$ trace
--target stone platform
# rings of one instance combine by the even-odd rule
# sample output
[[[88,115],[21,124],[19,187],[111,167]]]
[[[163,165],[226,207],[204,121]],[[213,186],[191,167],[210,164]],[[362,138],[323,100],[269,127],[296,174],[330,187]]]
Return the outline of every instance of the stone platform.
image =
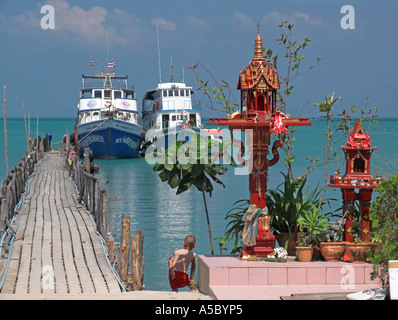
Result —
[[[379,282],[370,280],[370,274],[372,270],[372,265],[368,263],[330,262],[319,261],[306,263],[297,261],[279,262],[257,261],[249,261],[230,256],[206,256],[200,255],[198,263],[198,280],[201,292],[219,300],[279,300],[283,296],[300,293],[311,293],[344,292],[350,293],[380,287]]]

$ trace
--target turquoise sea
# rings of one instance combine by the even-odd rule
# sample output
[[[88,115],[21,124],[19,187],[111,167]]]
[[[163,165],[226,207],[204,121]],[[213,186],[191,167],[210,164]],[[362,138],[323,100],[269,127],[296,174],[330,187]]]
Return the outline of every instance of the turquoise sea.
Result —
[[[188,234],[195,234],[198,243],[194,251],[198,254],[210,254],[210,247],[203,203],[202,194],[193,188],[178,196],[166,183],[161,182],[156,173],[143,157],[138,159],[108,160],[95,160],[100,167],[99,174],[110,197],[108,202],[109,222],[116,241],[119,241],[121,218],[122,214],[131,216],[131,233],[139,229],[144,231],[145,276],[144,281],[147,290],[169,290],[167,261],[173,251],[182,247],[184,237]],[[235,201],[248,198],[248,175],[235,175],[234,170],[231,166],[227,173],[219,178],[225,183],[226,188],[216,185],[212,197],[207,199],[213,238],[223,236],[227,222],[224,217]],[[306,171],[307,164],[306,157],[314,158],[323,151],[326,144],[326,122],[313,119],[311,127],[298,127],[296,133],[294,170],[297,177]],[[373,174],[377,173],[392,161],[397,163],[398,155],[398,119],[379,119],[379,128],[371,132],[372,146],[379,148],[373,153],[372,162]],[[13,167],[23,155],[26,149],[24,120],[20,118],[9,118],[7,122],[9,168]],[[70,118],[39,119],[39,135],[44,136],[46,132],[53,135],[53,144],[56,148],[68,128],[69,135],[73,130],[74,119]],[[280,171],[286,171],[281,158],[278,164],[270,168],[268,188],[273,188],[283,181]],[[5,175],[4,137],[3,118],[0,122],[0,179],[4,180]],[[309,174],[308,181],[311,187],[315,187],[318,182],[324,186],[325,168],[321,168]],[[329,189],[326,196],[340,200],[333,203],[333,208],[337,208],[340,204],[341,191]],[[341,172],[344,172],[344,162],[340,160],[330,165],[328,176],[339,166]],[[36,119],[31,119],[31,136],[36,137]],[[219,253],[217,242],[214,241],[215,254]],[[233,244],[227,243],[225,247],[231,249]],[[344,140],[336,146],[344,145],[346,141]]]

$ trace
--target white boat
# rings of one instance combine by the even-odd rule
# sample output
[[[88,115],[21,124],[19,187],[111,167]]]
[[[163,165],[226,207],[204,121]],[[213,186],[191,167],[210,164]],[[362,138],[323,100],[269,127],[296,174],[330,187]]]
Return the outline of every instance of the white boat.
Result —
[[[139,157],[143,134],[140,115],[138,113],[134,87],[127,84],[127,76],[117,77],[115,73],[107,71],[98,73],[91,76],[85,75],[82,76],[82,85],[78,107],[78,114],[77,125],[79,152],[82,156],[85,147],[90,147],[95,158],[104,158],[108,159],[117,158],[132,158]]]
[[[151,144],[161,138],[174,139],[178,139],[178,134],[183,130],[188,128],[198,133],[202,127],[200,101],[193,100],[193,95],[194,91],[183,82],[169,82],[167,83],[159,83],[155,90],[147,91],[143,99],[142,110],[142,121],[145,134],[145,145]]]

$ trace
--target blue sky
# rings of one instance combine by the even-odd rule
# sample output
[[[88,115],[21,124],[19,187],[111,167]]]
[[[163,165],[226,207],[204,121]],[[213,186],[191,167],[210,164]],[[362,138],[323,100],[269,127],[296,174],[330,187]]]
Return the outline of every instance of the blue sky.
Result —
[[[40,117],[75,117],[82,75],[93,72],[89,65],[91,59],[107,59],[107,29],[109,37],[109,59],[115,58],[117,75],[128,75],[131,84],[135,85],[139,106],[145,91],[155,88],[159,80],[156,35],[156,23],[159,27],[162,77],[162,83],[169,79],[171,57],[173,61],[176,81],[182,80],[182,67],[196,64],[198,60],[211,71],[217,79],[223,79],[231,84],[233,97],[238,101],[239,93],[236,89],[238,74],[251,61],[258,21],[264,46],[281,52],[276,40],[280,34],[278,25],[282,19],[294,23],[294,35],[299,41],[306,37],[311,39],[310,46],[306,47],[304,66],[314,64],[316,57],[322,58],[321,63],[296,81],[294,91],[288,102],[288,112],[296,116],[296,110],[306,110],[333,92],[342,98],[339,108],[355,105],[362,108],[368,95],[370,100],[369,106],[380,106],[379,116],[398,117],[397,103],[395,99],[397,82],[398,23],[396,17],[398,1],[335,0],[315,1],[218,0],[182,1],[147,0],[143,1],[130,0],[98,1],[52,0],[45,1],[25,0],[0,0],[0,80],[7,83],[7,106],[9,116],[22,116],[22,101],[35,115],[38,110]],[[44,4],[51,4],[55,10],[55,29],[42,30],[40,23],[43,15],[40,10]],[[344,15],[340,13],[341,7],[348,4],[355,8],[355,29],[343,30],[339,24]],[[195,96],[202,101],[203,116],[223,116],[206,108],[206,100],[198,91]],[[196,89],[195,78],[190,70],[185,70],[185,81]],[[278,71],[283,76],[285,61],[279,60]]]

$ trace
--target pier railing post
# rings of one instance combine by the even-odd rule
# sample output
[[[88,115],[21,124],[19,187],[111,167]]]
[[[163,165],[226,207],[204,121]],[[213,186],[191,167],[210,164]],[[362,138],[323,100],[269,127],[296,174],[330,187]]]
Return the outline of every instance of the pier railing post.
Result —
[[[143,248],[144,232],[141,230],[137,230],[136,235],[131,235],[132,248],[131,252],[132,270],[132,290],[143,290],[144,288],[143,282],[144,274],[144,269],[145,259],[143,253]]]
[[[120,251],[118,261],[119,262],[118,269],[119,274],[121,281],[125,282],[127,279],[129,263],[130,240],[130,217],[125,215],[122,216],[121,226],[120,247]]]

